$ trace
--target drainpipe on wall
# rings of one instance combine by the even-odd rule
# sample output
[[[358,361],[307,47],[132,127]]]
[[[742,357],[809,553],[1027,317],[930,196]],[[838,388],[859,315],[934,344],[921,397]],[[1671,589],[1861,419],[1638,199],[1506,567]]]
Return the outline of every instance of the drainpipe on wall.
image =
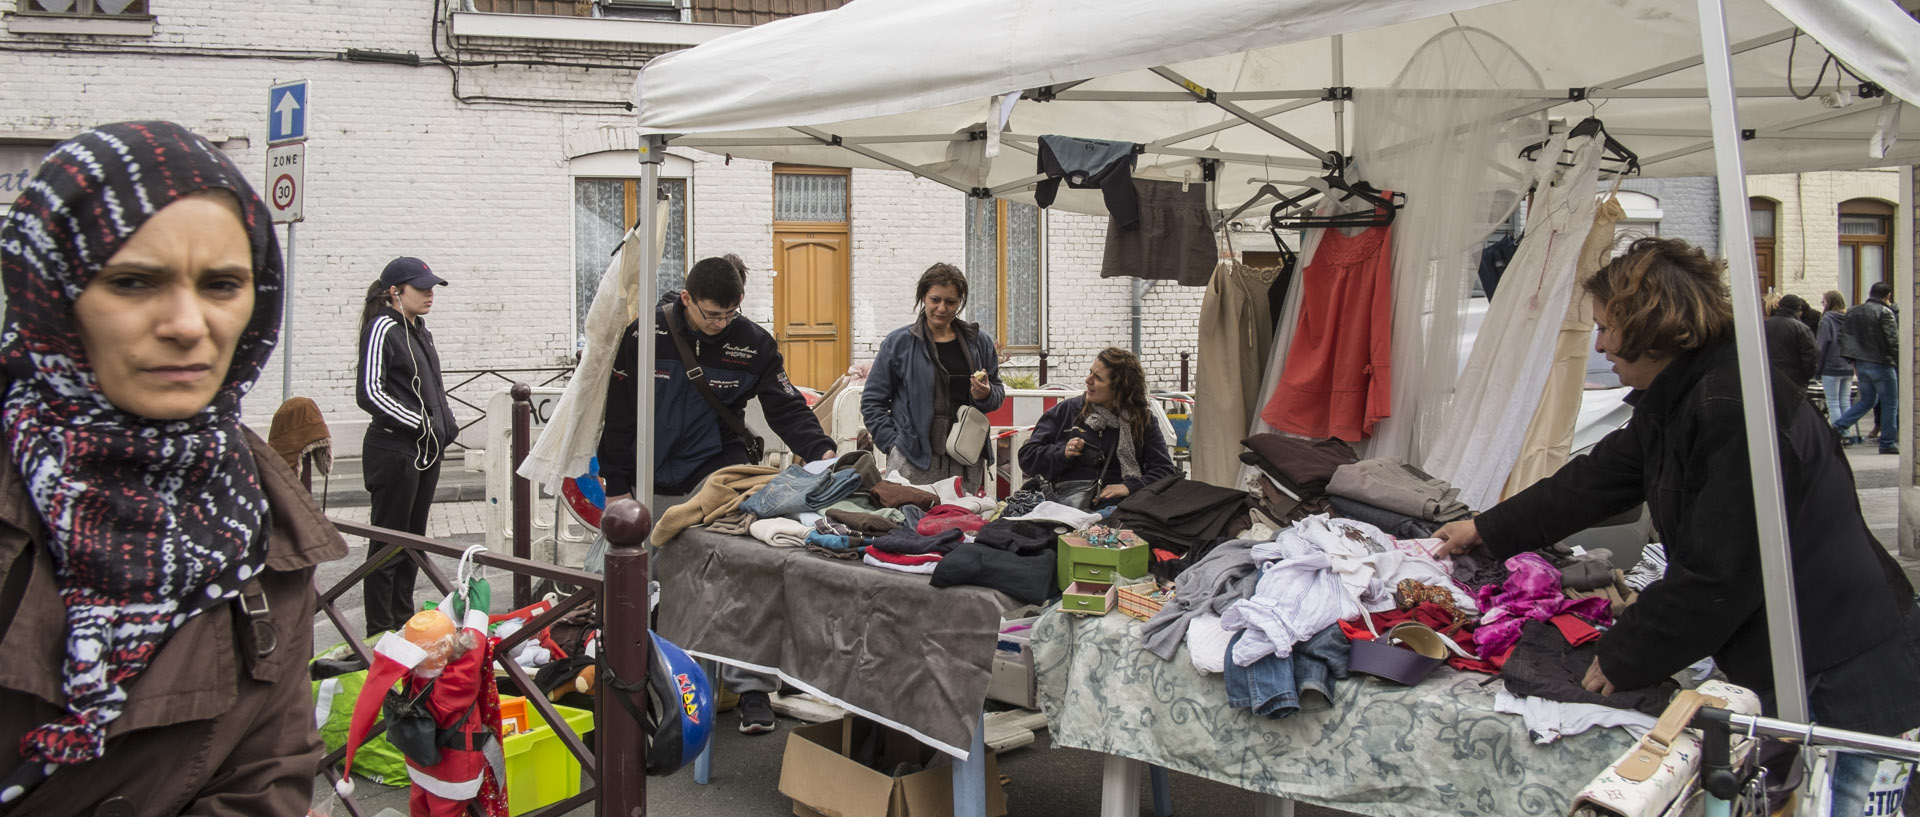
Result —
[[[1156,281],[1135,279],[1132,283],[1131,293],[1131,349],[1136,357],[1143,357],[1143,336],[1142,327],[1143,305],[1143,297],[1152,288]]]

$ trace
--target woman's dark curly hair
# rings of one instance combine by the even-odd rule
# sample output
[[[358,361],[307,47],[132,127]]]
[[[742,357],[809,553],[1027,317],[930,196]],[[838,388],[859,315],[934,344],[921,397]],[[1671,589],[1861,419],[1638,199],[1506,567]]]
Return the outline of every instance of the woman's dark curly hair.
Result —
[[[1733,333],[1733,316],[1724,262],[1707,256],[1703,250],[1679,239],[1644,238],[1634,241],[1624,253],[1597,271],[1583,286],[1586,293],[1597,300],[1602,311],[1598,314],[1614,331],[1618,341],[1612,353],[1630,362],[1648,355],[1660,360],[1703,347]]]

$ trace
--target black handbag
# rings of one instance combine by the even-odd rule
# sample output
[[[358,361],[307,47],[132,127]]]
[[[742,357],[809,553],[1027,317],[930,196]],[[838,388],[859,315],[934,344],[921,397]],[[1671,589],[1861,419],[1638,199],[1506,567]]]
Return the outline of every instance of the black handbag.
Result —
[[[397,689],[388,691],[382,705],[382,715],[387,725],[385,736],[390,743],[407,757],[423,767],[431,767],[441,761],[439,734],[431,712],[423,704],[433,685],[430,681],[416,697],[409,697]]]
[[[1100,471],[1101,476],[1096,479],[1068,480],[1049,484],[1044,493],[1050,501],[1082,511],[1089,511],[1097,501],[1099,493],[1104,486],[1107,473],[1112,461],[1111,452],[1103,451],[1103,461]]]

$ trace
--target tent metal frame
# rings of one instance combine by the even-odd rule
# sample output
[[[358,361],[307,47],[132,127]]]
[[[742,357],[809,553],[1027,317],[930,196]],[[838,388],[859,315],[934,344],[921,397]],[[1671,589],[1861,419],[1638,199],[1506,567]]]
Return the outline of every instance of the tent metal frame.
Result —
[[[1704,142],[1642,159],[1643,166],[1714,149],[1719,182],[1723,254],[1730,264],[1737,347],[1744,405],[1778,707],[1783,719],[1805,722],[1808,712],[1795,609],[1777,445],[1769,410],[1772,387],[1767,376],[1741,144],[1748,139],[1824,140],[1848,137],[1799,129],[1874,109],[1868,105],[1830,111],[1763,129],[1740,129],[1736,98],[1778,98],[1792,94],[1784,87],[1735,88],[1732,79],[1732,57],[1791,39],[1796,29],[1790,28],[1732,43],[1728,38],[1724,0],[1698,0],[1701,53],[1566,92],[1520,92],[1540,100],[1508,111],[1510,118],[1534,115],[1571,102],[1620,98],[1709,100],[1711,129],[1628,129],[1620,135],[1701,136]],[[1086,79],[1021,91],[1021,99],[1039,102],[1146,102],[1197,101],[1216,106],[1231,116],[1224,121],[1146,143],[1143,152],[1202,161],[1238,161],[1286,168],[1319,169],[1327,152],[1267,120],[1320,102],[1333,102],[1336,148],[1343,148],[1344,106],[1354,89],[1341,87],[1258,91],[1213,91],[1166,67],[1149,69],[1183,90],[1167,92],[1076,90]],[[659,163],[668,145],[721,150],[730,146],[836,146],[860,157],[919,176],[978,198],[999,197],[1038,181],[1035,176],[987,188],[975,187],[877,149],[876,145],[965,141],[984,137],[984,133],[851,136],[805,126],[791,126],[794,137],[731,137],[671,134],[642,136],[643,202],[658,185]],[[1256,127],[1313,159],[1182,148],[1174,145],[1244,125]],[[1708,80],[1703,87],[1640,89],[1627,87],[1701,66]],[[651,223],[638,241],[643,255],[640,304],[655,300]],[[639,495],[651,495],[651,436],[639,435]],[[652,427],[653,390],[641,389],[636,412],[640,428]],[[1001,143],[1029,153],[1038,136],[1001,134]],[[1342,81],[1343,39],[1334,35],[1332,57],[1335,83]],[[653,356],[653,332],[640,334],[642,360]],[[1279,105],[1251,111],[1242,103],[1279,101]]]

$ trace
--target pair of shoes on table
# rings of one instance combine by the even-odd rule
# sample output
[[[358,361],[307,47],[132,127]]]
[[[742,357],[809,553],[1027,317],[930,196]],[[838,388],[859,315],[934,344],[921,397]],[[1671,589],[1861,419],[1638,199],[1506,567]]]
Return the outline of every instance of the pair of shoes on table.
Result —
[[[739,731],[744,734],[758,734],[772,732],[776,727],[775,713],[771,705],[769,694],[765,692],[746,692],[740,694],[737,709],[740,714]]]

